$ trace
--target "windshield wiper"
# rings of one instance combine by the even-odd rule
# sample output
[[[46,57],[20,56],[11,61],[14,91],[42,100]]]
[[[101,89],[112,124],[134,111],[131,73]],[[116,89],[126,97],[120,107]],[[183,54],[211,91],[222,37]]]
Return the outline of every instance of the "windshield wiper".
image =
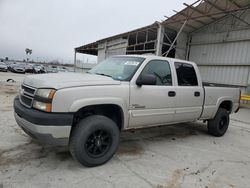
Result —
[[[94,74],[105,76],[110,77],[113,78],[111,77],[113,76],[102,73],[96,73]]]

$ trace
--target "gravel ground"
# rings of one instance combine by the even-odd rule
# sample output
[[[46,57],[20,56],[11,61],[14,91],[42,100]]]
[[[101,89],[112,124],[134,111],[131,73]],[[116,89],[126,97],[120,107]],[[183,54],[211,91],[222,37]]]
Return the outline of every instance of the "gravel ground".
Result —
[[[14,74],[10,73],[0,73],[0,165],[0,187],[47,187],[128,187],[189,188],[197,187],[218,188],[226,187],[230,188],[249,187],[250,183],[250,109],[241,109],[238,114],[232,116],[229,130],[225,136],[220,138],[216,138],[207,134],[206,127],[203,123],[191,123],[140,130],[133,132],[123,132],[119,149],[111,161],[101,167],[89,168],[83,167],[73,160],[66,148],[55,148],[37,143],[29,138],[17,125],[13,116],[13,109],[12,105],[14,97],[17,95],[20,84],[25,75]],[[12,78],[17,81],[13,83],[5,82],[7,78]]]

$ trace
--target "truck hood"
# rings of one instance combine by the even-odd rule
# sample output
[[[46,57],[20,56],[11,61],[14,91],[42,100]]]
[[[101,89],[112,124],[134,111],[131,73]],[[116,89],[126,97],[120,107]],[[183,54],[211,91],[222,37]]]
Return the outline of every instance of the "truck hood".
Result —
[[[31,75],[27,76],[24,80],[23,84],[36,88],[51,88],[60,89],[70,87],[90,86],[93,85],[93,86],[100,85],[119,85],[121,81],[113,80],[112,78],[104,76],[92,74],[71,73],[48,73],[50,74]]]

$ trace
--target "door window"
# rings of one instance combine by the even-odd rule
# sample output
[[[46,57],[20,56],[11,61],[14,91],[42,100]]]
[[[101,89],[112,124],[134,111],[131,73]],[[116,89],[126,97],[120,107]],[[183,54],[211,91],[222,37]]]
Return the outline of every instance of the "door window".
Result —
[[[151,74],[155,76],[157,81],[156,84],[157,85],[162,85],[171,86],[172,84],[171,68],[170,67],[168,62],[163,60],[152,60],[146,65],[141,74],[142,75]]]
[[[191,64],[183,63],[176,62],[175,65],[178,81],[178,85],[181,86],[198,86],[198,83],[196,73],[194,68]]]

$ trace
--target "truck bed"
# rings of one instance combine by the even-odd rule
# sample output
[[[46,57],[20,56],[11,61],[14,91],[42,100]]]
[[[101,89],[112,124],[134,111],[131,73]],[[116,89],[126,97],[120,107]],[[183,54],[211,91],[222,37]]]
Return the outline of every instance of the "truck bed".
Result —
[[[240,86],[233,85],[227,84],[216,83],[208,82],[202,82],[202,85],[208,87],[225,87],[229,88],[227,87],[232,88],[239,88]]]
[[[235,112],[238,108],[239,107],[240,89],[235,86],[233,87],[229,85],[221,84],[203,83],[204,93],[204,97],[205,95],[203,106],[203,110],[202,114],[201,119],[209,119],[213,118],[217,111],[217,110],[222,102],[223,101],[227,101],[231,104],[233,108],[231,112],[231,113]]]

